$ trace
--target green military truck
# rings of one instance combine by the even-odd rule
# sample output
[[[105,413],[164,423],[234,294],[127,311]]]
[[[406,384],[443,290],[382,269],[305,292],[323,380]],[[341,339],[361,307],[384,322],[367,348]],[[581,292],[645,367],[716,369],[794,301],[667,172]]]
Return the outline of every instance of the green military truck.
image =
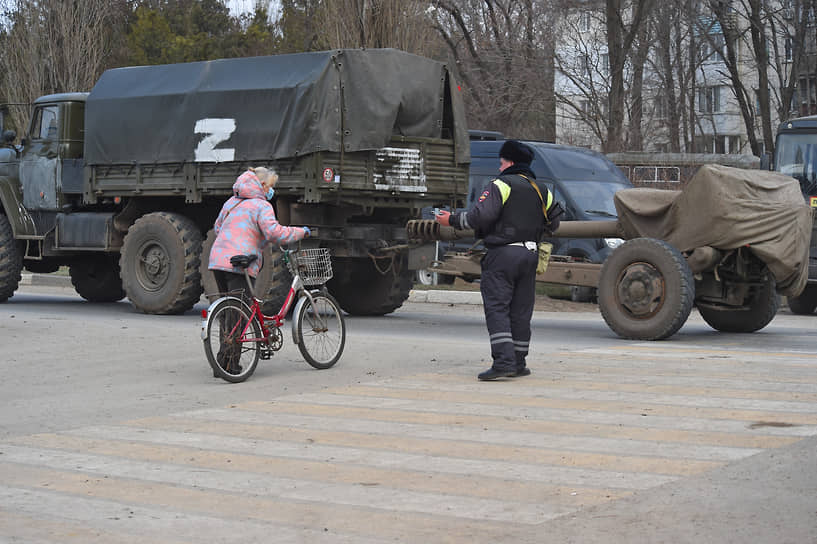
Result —
[[[332,250],[335,274],[328,287],[347,313],[378,316],[395,310],[407,299],[415,270],[427,267],[433,259],[433,246],[410,246],[404,225],[425,207],[445,204],[462,206],[468,183],[469,143],[459,89],[446,65],[395,50],[347,50],[114,69],[105,72],[90,92],[43,96],[34,102],[29,128],[21,140],[22,150],[8,146],[0,152],[0,302],[14,295],[23,271],[51,272],[68,265],[75,290],[88,301],[117,301],[127,296],[135,308],[149,314],[173,314],[187,311],[205,294],[215,294],[215,283],[207,268],[213,223],[237,176],[249,166],[269,166],[280,174],[274,205],[281,224],[313,226],[312,244]],[[275,306],[288,289],[290,280],[272,248],[267,249],[257,286]]]

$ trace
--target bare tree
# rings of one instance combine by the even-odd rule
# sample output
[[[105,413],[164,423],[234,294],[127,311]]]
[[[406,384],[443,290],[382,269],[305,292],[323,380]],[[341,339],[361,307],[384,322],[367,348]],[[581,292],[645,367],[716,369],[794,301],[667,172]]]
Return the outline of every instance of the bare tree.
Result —
[[[345,48],[352,47],[375,48],[390,47],[421,55],[430,55],[437,47],[436,36],[427,13],[428,2],[421,0],[325,0],[322,15],[322,28],[330,29],[329,43],[332,48]]]
[[[2,37],[4,42],[3,53],[0,57],[0,74],[5,101],[16,103],[30,103],[40,95],[59,92],[89,91],[105,67],[116,33],[118,21],[122,19],[124,3],[108,0],[86,0],[73,2],[61,0],[4,0],[2,4],[4,27]],[[15,108],[11,113],[12,124],[19,130],[24,129],[27,112]]]
[[[622,151],[624,140],[623,140],[625,117],[625,68],[633,50],[633,45],[655,1],[653,0],[606,0],[607,45],[608,49],[610,77],[610,89],[608,97],[609,105],[608,111],[609,117],[607,136],[604,148],[608,152]]]
[[[434,26],[448,47],[450,57],[458,68],[459,75],[464,84],[471,124],[502,131],[511,136],[532,137],[553,141],[555,137],[555,103],[553,97],[553,12],[551,3],[544,0],[432,0]]]

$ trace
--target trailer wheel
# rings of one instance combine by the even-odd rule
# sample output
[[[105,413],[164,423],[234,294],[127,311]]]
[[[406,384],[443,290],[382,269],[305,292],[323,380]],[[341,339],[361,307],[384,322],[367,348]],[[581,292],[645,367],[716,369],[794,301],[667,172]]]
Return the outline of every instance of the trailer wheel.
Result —
[[[343,310],[352,315],[385,315],[399,308],[408,297],[415,274],[405,266],[405,259],[397,258],[385,274],[376,269],[374,264],[370,258],[333,258],[334,277],[327,284],[329,291],[338,302]]]
[[[679,251],[663,241],[649,238],[637,238],[626,242],[613,251],[602,266],[598,291],[599,307],[604,320],[615,333],[624,338],[642,340],[658,340],[668,338],[680,329],[688,317],[694,303],[694,279],[686,261]]]
[[[802,293],[795,297],[788,297],[787,302],[790,309],[795,315],[811,315],[817,307],[817,284],[811,284],[806,286]]]
[[[699,305],[698,309],[705,322],[718,331],[734,333],[750,333],[761,329],[770,323],[776,314],[779,306],[779,298],[775,290],[775,281],[771,274],[767,273],[763,285],[753,290],[745,303],[746,309],[731,309]]]
[[[79,295],[90,302],[114,302],[122,300],[125,296],[120,275],[120,268],[115,256],[101,255],[95,255],[71,264],[69,271],[72,284]]]
[[[255,283],[255,292],[265,301],[261,309],[267,314],[273,314],[278,312],[286,299],[292,279],[288,269],[281,259],[281,250],[268,244],[262,252],[263,263]],[[209,255],[216,236],[212,228],[208,233],[202,245],[200,272],[204,293],[210,302],[215,301],[220,296],[213,272],[209,269]]]
[[[10,298],[14,293],[19,285],[23,263],[22,255],[19,247],[13,236],[13,231],[11,225],[6,216],[0,213],[0,302],[4,302]]]
[[[195,224],[189,219],[178,214],[155,211],[136,220],[125,237],[121,253],[120,264],[124,290],[135,308],[147,314],[178,314],[189,310],[199,299],[202,291],[199,272],[202,236]]]

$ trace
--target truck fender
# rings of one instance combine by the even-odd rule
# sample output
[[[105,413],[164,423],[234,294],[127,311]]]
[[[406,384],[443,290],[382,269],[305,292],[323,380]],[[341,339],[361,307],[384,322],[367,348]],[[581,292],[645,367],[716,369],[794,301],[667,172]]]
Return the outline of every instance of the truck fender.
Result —
[[[12,227],[14,237],[17,238],[27,235],[31,236],[36,234],[36,227],[32,218],[24,206],[23,201],[22,189],[18,180],[15,178],[7,176],[0,176],[0,206],[8,219]]]

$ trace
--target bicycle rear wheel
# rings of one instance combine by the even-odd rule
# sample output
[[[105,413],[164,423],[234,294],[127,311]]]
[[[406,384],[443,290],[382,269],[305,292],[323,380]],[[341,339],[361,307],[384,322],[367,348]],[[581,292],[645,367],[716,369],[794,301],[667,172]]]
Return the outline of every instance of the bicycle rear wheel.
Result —
[[[333,297],[322,293],[314,293],[311,302],[308,298],[298,306],[294,324],[296,339],[300,352],[308,363],[316,369],[327,369],[333,366],[341,357],[345,344],[346,329],[343,315],[338,304]]]
[[[226,297],[211,309],[204,341],[205,351],[214,375],[232,383],[243,382],[252,375],[259,361],[261,346],[259,339],[263,338],[258,320],[252,316],[252,312],[249,307],[238,299]]]

